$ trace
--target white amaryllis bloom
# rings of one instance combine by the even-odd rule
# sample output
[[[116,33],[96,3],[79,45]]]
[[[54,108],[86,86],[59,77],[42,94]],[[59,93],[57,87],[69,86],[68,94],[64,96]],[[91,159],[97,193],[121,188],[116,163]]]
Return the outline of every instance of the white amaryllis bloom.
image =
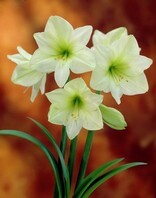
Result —
[[[108,32],[108,39],[107,34],[105,35],[96,31],[93,37],[93,41],[94,45],[92,49],[95,56],[97,65],[91,76],[91,80],[90,84],[92,88],[96,90],[103,91],[106,93],[110,92],[118,104],[120,104],[120,99],[123,94],[128,95],[132,95],[144,93],[148,91],[148,83],[144,71],[146,69],[152,64],[152,60],[144,56],[140,55],[140,49],[135,38],[131,35],[127,35],[127,31],[123,28],[119,28],[110,34]]]
[[[54,72],[55,81],[59,87],[63,87],[68,79],[70,72],[70,70],[74,73],[78,74],[94,70],[95,64],[95,60],[93,55],[90,49],[86,46],[89,41],[92,31],[92,26],[85,26],[74,29],[73,28],[70,23],[69,23],[64,19],[58,16],[53,16],[49,18],[49,19],[46,25],[44,32],[34,34],[34,37],[39,47],[35,52],[32,57],[31,64],[33,68],[39,71],[49,73]]]
[[[32,56],[31,54],[30,54],[20,47],[17,47],[19,54],[10,55],[6,56],[12,61],[17,64],[17,65],[12,75],[11,79],[13,83],[27,87],[32,87],[31,101],[33,102],[37,95],[39,91],[40,90],[42,94],[45,92],[46,74],[47,73],[40,72],[35,70],[30,67],[30,60]]]
[[[52,104],[49,111],[48,118],[49,122],[55,124],[67,126],[66,127],[67,134],[70,139],[72,139],[76,136],[77,136],[81,129],[82,128],[84,128],[88,130],[98,130],[103,128],[103,126],[102,115],[100,111],[99,106],[102,102],[103,98],[103,96],[91,92],[82,78],[76,78],[76,79],[69,81],[64,87],[64,89],[62,88],[57,89],[46,94],[47,97]]]

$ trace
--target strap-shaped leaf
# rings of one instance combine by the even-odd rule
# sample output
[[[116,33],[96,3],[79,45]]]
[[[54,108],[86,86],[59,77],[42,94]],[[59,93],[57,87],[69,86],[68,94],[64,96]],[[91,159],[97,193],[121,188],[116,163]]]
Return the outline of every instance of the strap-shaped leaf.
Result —
[[[123,160],[125,158],[118,158],[120,159],[116,159],[108,162],[98,168],[92,172],[81,181],[81,182],[77,187],[75,191],[74,197],[77,198],[81,198],[81,197],[83,194],[88,188],[99,176],[100,175],[109,168],[110,168],[114,165],[115,165]]]
[[[54,138],[47,128],[42,125],[42,124],[35,120],[31,118],[28,118],[31,120],[37,125],[48,138],[50,142],[51,142],[55,149],[58,155],[60,160],[63,173],[63,175],[65,179],[66,183],[65,186],[65,190],[67,190],[67,194],[69,195],[70,191],[70,185],[69,172],[67,167],[63,156],[61,151]]]
[[[59,173],[59,170],[57,162],[55,158],[52,154],[46,147],[46,146],[37,139],[30,135],[20,131],[16,130],[0,130],[0,135],[9,135],[19,137],[23,139],[25,139],[31,142],[39,147],[44,153],[48,159],[54,172],[55,177],[58,189],[59,194],[59,198],[64,198],[63,193],[63,186],[62,179]]]
[[[146,165],[146,163],[138,162],[132,162],[134,163],[129,163],[113,169],[113,170],[110,171],[100,176],[95,180],[91,184],[86,191],[82,196],[82,198],[85,198],[90,196],[90,194],[94,192],[96,188],[97,188],[106,181],[117,174],[123,171],[132,167],[142,165]]]

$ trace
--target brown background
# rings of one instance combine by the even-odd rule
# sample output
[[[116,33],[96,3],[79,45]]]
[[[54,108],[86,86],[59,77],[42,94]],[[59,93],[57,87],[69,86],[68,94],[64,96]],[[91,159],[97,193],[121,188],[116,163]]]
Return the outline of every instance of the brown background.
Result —
[[[59,127],[52,125],[47,122],[47,115],[49,104],[45,96],[39,96],[33,104],[29,101],[30,93],[30,89],[24,94],[24,88],[11,83],[10,78],[15,65],[8,60],[5,55],[16,53],[16,46],[20,45],[25,49],[31,53],[37,48],[32,36],[36,32],[43,31],[47,19],[52,15],[58,15],[64,17],[76,27],[88,24],[92,24],[94,28],[106,32],[118,27],[123,26],[127,27],[129,33],[134,34],[138,41],[143,54],[155,60],[156,55],[156,9],[155,0],[61,0],[1,0],[0,3],[0,129],[17,129],[25,131],[41,139],[47,146],[51,146],[46,139],[41,133],[27,117],[30,116],[45,124],[52,132],[55,138],[59,141],[61,133]],[[109,160],[121,157],[125,157],[125,162],[140,161],[147,162],[148,166],[134,168],[124,172],[113,178],[93,193],[91,197],[106,198],[156,198],[156,94],[156,72],[155,63],[146,72],[150,88],[148,94],[131,97],[125,96],[122,99],[122,104],[118,106],[109,94],[105,95],[105,104],[115,107],[122,111],[128,124],[126,131],[114,131],[105,126],[104,130],[95,134],[92,152],[91,151],[90,163],[87,172],[89,172],[101,164]],[[54,178],[47,159],[40,150],[30,143],[14,137],[0,137],[0,198],[50,198],[54,182]],[[75,171],[75,177],[78,165],[78,161],[83,151],[82,146],[84,143],[86,132],[82,131],[79,137],[79,145],[77,153],[77,161]],[[53,74],[48,78],[47,91],[49,91],[56,86],[53,82]],[[84,74],[86,80],[89,80],[89,74]]]

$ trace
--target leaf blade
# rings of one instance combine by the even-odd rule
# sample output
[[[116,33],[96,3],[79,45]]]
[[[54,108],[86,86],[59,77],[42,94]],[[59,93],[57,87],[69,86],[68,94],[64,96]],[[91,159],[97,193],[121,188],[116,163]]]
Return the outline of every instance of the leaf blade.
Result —
[[[50,151],[46,148],[44,144],[34,137],[24,132],[23,132],[16,130],[0,130],[0,135],[9,135],[19,137],[23,139],[25,139],[29,141],[39,147],[44,153],[48,159],[52,168],[53,169],[56,181],[59,193],[59,198],[63,198],[63,192],[62,183],[58,168],[57,162],[55,158]]]
[[[135,162],[131,163],[125,164],[110,171],[104,174],[95,180],[82,196],[82,198],[84,198],[89,197],[92,192],[98,187],[106,181],[117,174],[123,171],[136,166],[141,165],[146,165],[146,163],[138,162]]]
[[[118,158],[120,159],[116,159],[108,162],[98,168],[92,172],[82,180],[82,182],[78,186],[75,191],[75,197],[81,197],[84,192],[86,191],[89,186],[94,180],[98,178],[98,176],[104,172],[106,170],[114,165],[115,165],[123,160],[125,158]]]

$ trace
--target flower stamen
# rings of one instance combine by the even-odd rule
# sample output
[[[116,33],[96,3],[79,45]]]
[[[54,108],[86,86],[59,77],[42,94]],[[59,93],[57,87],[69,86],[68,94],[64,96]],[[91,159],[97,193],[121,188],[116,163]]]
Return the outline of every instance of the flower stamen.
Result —
[[[72,105],[73,109],[72,116],[75,121],[77,121],[77,120],[79,117],[79,112],[83,105],[83,102],[80,96],[75,96],[72,100]]]

